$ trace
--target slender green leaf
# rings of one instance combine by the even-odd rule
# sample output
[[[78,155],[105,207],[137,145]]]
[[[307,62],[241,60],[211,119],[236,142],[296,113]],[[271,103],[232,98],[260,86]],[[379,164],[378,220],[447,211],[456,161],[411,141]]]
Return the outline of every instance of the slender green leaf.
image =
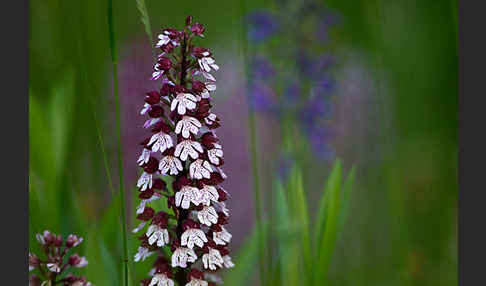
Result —
[[[275,201],[276,219],[278,222],[276,228],[277,255],[281,271],[280,270],[282,285],[298,285],[301,274],[299,270],[300,266],[297,258],[300,257],[299,251],[300,249],[298,228],[296,226],[296,222],[292,219],[292,215],[286,198],[284,189],[281,183],[278,180],[275,184]]]
[[[256,281],[250,280],[256,276],[249,274],[254,273],[256,269],[257,262],[259,255],[259,233],[264,233],[262,234],[267,235],[268,223],[262,223],[263,229],[259,230],[256,227],[248,239],[243,245],[235,256],[234,260],[236,267],[228,271],[224,277],[224,285],[241,286],[254,285]]]
[[[124,281],[123,285],[128,286],[129,284],[129,263],[131,267],[131,260],[128,259],[128,248],[126,222],[126,210],[124,185],[123,166],[122,146],[121,137],[120,103],[118,91],[117,50],[116,34],[115,29],[113,7],[113,0],[108,0],[108,7],[107,11],[108,21],[108,28],[110,44],[110,49],[112,61],[113,83],[113,91],[115,99],[115,109],[117,144],[118,169],[119,175],[120,213],[121,234],[123,245],[123,261],[122,261],[124,272]]]
[[[334,165],[328,178],[325,185],[321,199],[317,215],[317,218],[314,224],[314,246],[317,248],[320,244],[321,240],[323,237],[324,227],[326,223],[327,208],[328,202],[328,197],[330,193],[335,192],[332,190],[339,190],[341,182],[341,163],[338,159],[334,164]]]
[[[115,258],[112,253],[105,244],[105,242],[110,240],[103,240],[103,235],[99,232],[100,229],[98,225],[92,227],[85,239],[86,247],[86,256],[89,262],[89,267],[86,268],[87,279],[91,281],[96,285],[120,285],[120,275]]]
[[[351,198],[351,196],[353,189],[355,177],[356,168],[353,166],[346,179],[344,183],[342,195],[342,203],[340,219],[339,226],[340,231],[343,229],[348,215]]]
[[[314,271],[315,275],[314,281],[319,285],[323,284],[327,284],[327,276],[337,237],[338,225],[341,202],[340,186],[341,184],[341,162],[337,160],[335,168],[339,171],[336,171],[339,175],[334,183],[328,191],[329,191],[325,207],[325,223],[323,236],[318,248],[317,268],[320,271]]]
[[[147,8],[145,2],[145,0],[136,0],[136,4],[137,8],[141,15],[141,22],[143,23],[145,30],[146,33],[150,42],[151,47],[153,47],[153,39],[151,26]]]
[[[307,274],[305,277],[310,277],[311,273],[311,258],[310,249],[309,226],[308,212],[301,170],[294,166],[290,182],[290,186],[288,190],[290,212],[293,228],[297,235],[297,240],[301,251],[305,269]]]

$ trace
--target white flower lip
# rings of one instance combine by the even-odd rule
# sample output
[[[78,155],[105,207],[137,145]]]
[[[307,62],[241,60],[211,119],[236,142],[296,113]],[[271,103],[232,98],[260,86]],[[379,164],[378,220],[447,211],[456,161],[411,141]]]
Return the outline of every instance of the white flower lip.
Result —
[[[171,139],[170,135],[163,133],[165,132],[160,131],[160,132],[153,135],[152,136],[148,144],[149,145],[153,144],[152,147],[152,152],[156,152],[158,151],[163,152],[167,149],[173,146],[172,137]]]
[[[172,112],[173,110],[177,109],[178,114],[183,115],[185,114],[187,109],[192,110],[196,108],[196,102],[197,100],[195,96],[189,93],[180,93],[172,100],[170,108]]]
[[[175,203],[178,208],[179,206],[184,209],[188,209],[190,206],[191,201],[197,205],[195,202],[197,202],[195,199],[195,193],[198,189],[194,187],[188,186],[183,186],[180,191],[178,191],[175,195]]]
[[[174,284],[173,280],[169,279],[165,274],[155,274],[152,279],[149,285],[150,286],[174,286]]]
[[[209,248],[209,252],[204,254],[202,258],[204,267],[205,269],[216,270],[218,266],[220,269],[223,265],[224,261],[220,253],[217,249]]]
[[[205,178],[209,179],[210,177],[210,173],[213,172],[213,171],[209,162],[201,159],[198,159],[192,163],[191,164],[189,168],[190,177],[194,179],[200,179]]]
[[[169,243],[169,234],[167,229],[163,229],[160,227],[156,225],[151,224],[148,229],[146,235],[148,237],[149,237],[148,241],[150,245],[153,245],[156,241],[157,247],[161,247]]]
[[[231,241],[232,235],[222,226],[221,225],[222,231],[220,232],[213,232],[213,241],[218,245],[225,245]]]
[[[208,242],[204,232],[200,229],[188,229],[182,234],[181,239],[181,244],[182,246],[186,246],[191,249],[193,249],[195,245],[202,248],[203,247],[205,242]]]
[[[197,134],[199,130],[202,126],[200,122],[196,118],[189,116],[183,116],[183,118],[178,122],[176,126],[175,131],[176,134],[181,134],[182,131],[182,134],[183,138],[189,138],[190,134],[191,133],[195,135],[197,135]]]
[[[190,140],[184,140],[177,145],[175,149],[174,155],[178,157],[183,161],[186,161],[189,155],[192,159],[196,159],[199,157],[199,153],[203,153],[203,150],[201,145],[199,142]]]
[[[197,257],[197,256],[193,250],[189,248],[183,247],[178,247],[174,252],[172,255],[171,260],[172,267],[178,267],[186,268],[188,262],[191,263],[196,261]]]
[[[199,222],[208,226],[211,226],[212,224],[216,224],[218,220],[218,216],[216,211],[213,206],[204,206],[202,210],[200,211],[198,211],[197,215]]]
[[[134,257],[134,261],[137,262],[141,260],[142,261],[144,261],[147,257],[151,256],[154,252],[149,251],[147,248],[140,246],[137,251],[137,252]]]
[[[174,156],[168,155],[161,159],[160,163],[159,164],[159,169],[161,173],[166,175],[168,174],[173,175],[177,175],[180,171],[184,170],[181,162],[178,158]]]

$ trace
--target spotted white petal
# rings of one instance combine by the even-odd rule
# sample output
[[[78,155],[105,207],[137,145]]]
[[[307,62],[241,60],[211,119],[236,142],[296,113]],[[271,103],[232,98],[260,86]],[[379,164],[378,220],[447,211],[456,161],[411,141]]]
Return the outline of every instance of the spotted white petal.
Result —
[[[221,159],[223,157],[223,153],[222,149],[214,148],[215,149],[208,150],[207,153],[209,159],[211,163],[216,164],[214,165],[219,165],[220,161],[220,157]]]
[[[157,80],[163,75],[164,71],[162,70],[157,70],[153,72],[152,75],[151,80]]]
[[[144,261],[147,257],[151,256],[154,252],[148,251],[150,250],[144,247],[140,246],[140,248],[139,246],[137,252],[134,256],[134,261],[137,262],[141,260],[142,261]]]
[[[210,226],[213,224],[216,224],[218,220],[218,216],[216,210],[211,206],[204,206],[202,210],[200,211],[198,211],[197,216],[200,223]]]
[[[152,201],[154,201],[160,198],[161,196],[160,194],[156,193],[154,193],[154,195],[148,199],[142,199],[138,207],[137,208],[136,213],[139,214],[143,213],[145,208],[146,204]]]
[[[147,189],[152,188],[153,182],[152,178],[152,174],[149,174],[145,172],[143,172],[139,179],[137,183],[137,187],[141,187],[141,191],[143,191]]]
[[[193,180],[194,179],[210,178],[210,173],[213,171],[209,162],[201,159],[197,159],[197,160],[190,164],[189,169],[190,176]]]
[[[195,96],[189,93],[180,93],[172,100],[171,105],[171,111],[175,110],[177,107],[177,110],[178,114],[183,115],[186,113],[186,109],[191,110],[195,109],[197,100]]]
[[[181,245],[183,246],[187,246],[188,248],[193,249],[195,245],[202,248],[204,245],[204,243],[208,241],[206,237],[204,232],[200,229],[188,229],[182,234],[181,239]]]
[[[222,226],[221,225],[222,231],[218,232],[213,232],[213,241],[218,245],[225,245],[231,241],[232,235]]]
[[[211,91],[215,91],[216,89],[216,85],[213,83],[206,83],[205,85],[207,90],[211,92]]]
[[[209,248],[209,252],[204,254],[202,258],[204,267],[205,269],[216,270],[217,270],[217,266],[221,268],[224,262],[224,261],[220,253],[217,249]]]
[[[58,264],[56,263],[47,263],[47,267],[50,272],[59,273],[61,269],[60,268]]]
[[[191,135],[189,134],[192,133],[196,136],[198,132],[200,127],[202,126],[200,122],[196,118],[189,116],[183,116],[183,117],[177,124],[175,129],[175,133],[178,134],[182,133],[183,138],[187,138]]]
[[[229,268],[233,268],[235,265],[232,261],[230,256],[229,255],[225,255],[224,257],[223,255],[223,263],[224,267]]]
[[[164,229],[156,225],[151,224],[148,229],[146,235],[148,238],[149,236],[148,242],[151,246],[152,245],[156,242],[157,242],[157,246],[160,247],[169,243],[169,234],[167,229]]]
[[[141,116],[142,115],[146,114],[150,109],[151,107],[151,105],[147,103],[145,103],[141,111],[140,112]]]
[[[208,286],[208,282],[207,281],[194,278],[191,278],[191,281],[186,284],[186,286]]]
[[[204,76],[203,77],[209,80],[214,82],[216,81],[215,77],[211,74],[207,72],[203,71],[200,73]]]
[[[174,252],[172,255],[171,260],[172,267],[175,267],[180,266],[178,267],[186,268],[188,262],[191,263],[196,261],[197,257],[193,249],[188,248],[184,247],[178,247]]]
[[[151,153],[150,149],[144,148],[141,155],[140,156],[137,161],[139,165],[140,166],[141,166],[147,163],[149,160]]]
[[[152,151],[155,152],[159,151],[163,152],[167,149],[173,146],[172,138],[167,134],[161,131],[160,132],[153,134],[148,144],[149,146],[153,143],[152,147]]]
[[[150,286],[174,286],[174,282],[164,274],[159,273],[154,275],[149,285]]]
[[[214,186],[208,185],[203,185],[205,186],[201,189],[197,189],[194,193],[194,200],[198,206],[201,202],[203,205],[209,206],[211,201],[217,202],[219,198],[219,195],[216,188]]]
[[[162,119],[160,118],[153,118],[146,120],[143,126],[144,128],[148,128],[152,126],[156,123],[160,121]]]
[[[215,203],[214,204],[214,205],[217,210],[217,211],[224,212],[222,213],[226,216],[229,216],[230,215],[229,210],[226,206],[225,202],[217,202]]]
[[[199,190],[198,189],[194,187],[188,186],[183,186],[180,191],[178,191],[175,195],[175,203],[177,207],[182,207],[183,209],[187,209],[190,207],[190,203],[195,201],[195,192]]]
[[[181,162],[178,157],[173,156],[169,155],[162,158],[159,164],[159,170],[160,170],[162,174],[166,175],[168,174],[173,175],[177,175],[180,171],[184,170]]]
[[[87,257],[82,256],[84,257],[81,257],[79,262],[75,265],[74,266],[78,268],[81,268],[86,266],[87,264],[88,266],[88,262],[86,258]]]
[[[206,123],[206,124],[210,126],[211,125],[217,120],[217,116],[215,114],[211,113],[209,115],[204,118],[204,119]]]
[[[144,221],[140,223],[136,228],[132,230],[132,233],[136,233],[138,232],[145,226],[147,222]]]
[[[189,155],[192,159],[197,159],[199,155],[198,152],[203,154],[203,150],[201,145],[199,142],[190,140],[186,140],[182,141],[178,144],[177,145],[175,149],[174,155],[178,157],[183,161],[187,161],[186,160]]]
[[[158,36],[159,40],[156,45],[156,48],[160,48],[161,46],[165,45],[170,42],[170,38],[166,35],[160,34]]]

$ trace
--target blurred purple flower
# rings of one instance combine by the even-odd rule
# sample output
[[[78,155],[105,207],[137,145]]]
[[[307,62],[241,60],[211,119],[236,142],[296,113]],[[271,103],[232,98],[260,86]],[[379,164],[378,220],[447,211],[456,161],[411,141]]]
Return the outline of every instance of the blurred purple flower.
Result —
[[[329,108],[330,110],[329,104],[326,104],[326,100],[322,97],[315,96],[306,102],[306,103],[299,111],[299,115],[300,123],[305,129],[309,129],[314,128],[318,119],[325,116],[329,114]]]
[[[319,18],[317,25],[316,34],[316,38],[322,43],[327,43],[329,39],[329,28],[337,24],[339,20],[337,16],[336,15],[323,12],[321,12]]]
[[[287,85],[283,93],[284,101],[285,105],[295,106],[296,103],[298,103],[299,98],[301,94],[301,88],[300,83],[296,80],[289,80]]]
[[[275,75],[275,69],[273,65],[269,60],[262,56],[256,56],[252,61],[251,65],[252,71],[252,77],[265,80],[266,79],[270,79],[274,77]]]
[[[329,128],[322,126],[317,127],[313,127],[306,130],[306,134],[308,138],[309,142],[314,153],[318,158],[325,160],[330,160],[334,158],[334,152],[329,143],[329,142],[332,137],[332,132]]]
[[[277,176],[282,182],[286,181],[295,162],[295,161],[291,156],[290,154],[282,154],[279,159],[277,167]]]
[[[274,115],[277,111],[277,99],[274,90],[267,85],[263,83],[259,82],[255,82],[249,85],[248,94],[250,106],[254,111],[266,113]]]
[[[250,13],[246,16],[246,23],[248,26],[248,37],[251,41],[256,42],[261,42],[278,32],[279,28],[279,23],[277,17],[268,11],[262,10],[258,10]]]
[[[327,72],[330,66],[334,65],[334,58],[327,54],[317,56],[313,56],[302,50],[299,50],[297,54],[297,63],[299,71],[302,75],[312,80],[316,80],[320,78],[323,74]]]
[[[319,96],[324,96],[329,95],[330,91],[332,91],[332,90],[334,86],[334,80],[330,78],[326,75],[324,75],[322,79],[317,80],[314,86],[314,93]]]

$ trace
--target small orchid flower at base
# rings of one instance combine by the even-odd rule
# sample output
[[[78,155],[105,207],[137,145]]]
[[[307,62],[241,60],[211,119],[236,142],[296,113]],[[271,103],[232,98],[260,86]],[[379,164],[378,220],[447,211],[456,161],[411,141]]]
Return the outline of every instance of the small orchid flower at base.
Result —
[[[43,255],[39,256],[29,252],[29,272],[38,272],[36,273],[31,273],[29,279],[29,285],[33,286],[50,285],[54,285],[62,281],[63,285],[88,286],[92,284],[83,277],[76,277],[70,273],[66,274],[62,278],[64,271],[70,267],[82,268],[88,265],[87,259],[75,253],[67,257],[68,252],[82,242],[83,238],[73,234],[69,235],[64,241],[60,235],[56,235],[46,230],[41,234],[36,235],[37,242],[42,245]]]

